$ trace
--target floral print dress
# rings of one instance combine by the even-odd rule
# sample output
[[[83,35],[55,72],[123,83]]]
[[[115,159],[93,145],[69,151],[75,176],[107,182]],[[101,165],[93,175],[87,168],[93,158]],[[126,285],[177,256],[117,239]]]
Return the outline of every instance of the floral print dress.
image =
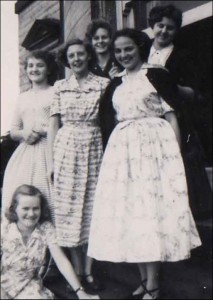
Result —
[[[118,123],[111,135],[104,155],[99,175],[94,204],[89,242],[88,255],[98,260],[117,262],[130,262],[135,263],[157,261],[178,261],[189,257],[191,249],[201,244],[189,206],[184,168],[180,151],[175,134],[170,124],[162,117],[172,110],[158,95],[156,91],[146,77],[147,68],[152,66],[144,65],[131,81],[123,71],[122,84],[116,88],[112,101],[117,114]]]
[[[16,223],[11,223],[7,224],[2,228],[1,245],[2,252],[1,271],[1,286],[6,293],[13,299],[54,299],[54,295],[48,289],[44,287],[39,276],[39,271],[44,262],[46,250],[49,244],[55,244],[56,242],[55,231],[53,225],[49,222],[45,222],[42,224],[37,226],[34,230],[27,244],[25,245]]]
[[[74,75],[69,79],[58,81],[55,85],[55,95],[51,107],[51,115],[59,114],[62,126],[58,131],[55,138],[53,150],[54,154],[54,196],[55,216],[57,239],[59,245],[65,247],[75,247],[87,243],[89,234],[94,196],[100,165],[102,158],[102,141],[100,129],[98,122],[98,114],[100,97],[109,81],[108,79],[99,77],[89,72],[84,88],[80,88],[78,83]]]

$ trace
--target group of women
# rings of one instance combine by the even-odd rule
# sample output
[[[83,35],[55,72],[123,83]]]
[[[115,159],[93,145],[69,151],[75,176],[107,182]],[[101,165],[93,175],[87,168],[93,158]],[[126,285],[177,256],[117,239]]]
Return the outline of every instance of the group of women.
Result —
[[[182,132],[179,128],[176,114],[181,115],[182,106],[194,102],[196,90],[187,77],[186,70],[190,69],[190,62],[184,54],[175,49],[173,42],[181,26],[182,13],[172,5],[155,7],[151,11],[149,20],[155,36],[153,44],[146,34],[133,29],[118,30],[113,36],[111,26],[103,20],[95,20],[88,26],[85,41],[74,39],[68,42],[59,52],[58,57],[63,64],[73,70],[70,78],[57,81],[52,88],[48,79],[54,65],[51,54],[44,51],[37,51],[30,54],[26,61],[26,72],[32,86],[30,90],[21,94],[19,98],[11,131],[11,137],[20,143],[8,164],[4,179],[2,209],[3,213],[13,210],[18,214],[18,204],[11,203],[15,189],[23,184],[36,187],[47,200],[55,230],[57,245],[57,251],[50,246],[51,254],[67,280],[74,288],[80,299],[98,298],[97,294],[102,287],[92,275],[93,258],[102,261],[137,263],[140,271],[141,285],[127,298],[146,299],[157,299],[159,295],[159,282],[160,262],[168,261],[173,262],[189,258],[191,249],[198,247],[201,243],[188,201],[188,190],[181,150],[190,132],[181,138]],[[64,256],[59,247],[66,247],[75,270],[71,274],[72,266],[64,273],[59,257]],[[6,294],[10,296],[8,281],[12,280],[7,274],[7,260],[2,259],[4,281],[2,287]],[[30,226],[31,234],[35,227]],[[24,288],[27,296],[27,284]]]

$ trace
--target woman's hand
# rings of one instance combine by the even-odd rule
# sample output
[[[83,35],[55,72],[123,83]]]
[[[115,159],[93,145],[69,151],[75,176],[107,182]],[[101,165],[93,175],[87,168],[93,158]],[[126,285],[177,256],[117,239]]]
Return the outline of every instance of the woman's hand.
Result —
[[[119,72],[119,68],[117,66],[116,67],[114,63],[112,63],[112,67],[109,72],[109,75],[112,80]]]
[[[22,136],[25,142],[30,145],[34,144],[39,141],[41,137],[39,133],[40,132],[37,132],[33,130],[23,130]]]

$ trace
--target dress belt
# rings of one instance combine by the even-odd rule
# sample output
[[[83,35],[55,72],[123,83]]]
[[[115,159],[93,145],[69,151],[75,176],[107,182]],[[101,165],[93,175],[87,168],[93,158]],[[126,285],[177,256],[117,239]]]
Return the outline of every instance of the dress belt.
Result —
[[[76,127],[99,127],[99,125],[97,121],[98,120],[87,120],[89,121],[81,120],[83,121],[79,120],[77,121],[67,121],[62,125],[65,126],[71,126],[69,125]]]

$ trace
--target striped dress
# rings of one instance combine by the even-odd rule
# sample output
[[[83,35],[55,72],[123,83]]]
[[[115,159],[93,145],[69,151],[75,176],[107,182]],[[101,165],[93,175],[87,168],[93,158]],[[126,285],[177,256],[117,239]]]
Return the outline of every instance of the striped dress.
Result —
[[[51,198],[51,184],[48,180],[47,175],[47,136],[46,138],[49,117],[50,109],[50,105],[53,95],[53,88],[49,87],[48,89],[37,91],[30,90],[21,94],[19,97],[12,124],[12,129],[17,130],[23,129],[28,130],[34,129],[42,134],[42,136],[38,142],[32,145],[30,145],[23,141],[20,144],[16,149],[9,161],[5,172],[3,184],[2,204],[3,218],[5,209],[10,205],[13,193],[18,186],[25,184],[33,185],[39,189],[47,199],[53,217],[53,206]]]
[[[99,77],[89,72],[84,88],[80,88],[75,76],[56,82],[55,87],[55,93],[51,108],[51,115],[59,114],[62,126],[58,131],[54,143],[54,201],[57,241],[60,246],[67,247],[75,247],[87,243],[89,234],[93,205],[94,194],[98,177],[100,164],[102,159],[102,141],[100,129],[98,125],[98,113],[100,97],[109,81],[108,79]]]

